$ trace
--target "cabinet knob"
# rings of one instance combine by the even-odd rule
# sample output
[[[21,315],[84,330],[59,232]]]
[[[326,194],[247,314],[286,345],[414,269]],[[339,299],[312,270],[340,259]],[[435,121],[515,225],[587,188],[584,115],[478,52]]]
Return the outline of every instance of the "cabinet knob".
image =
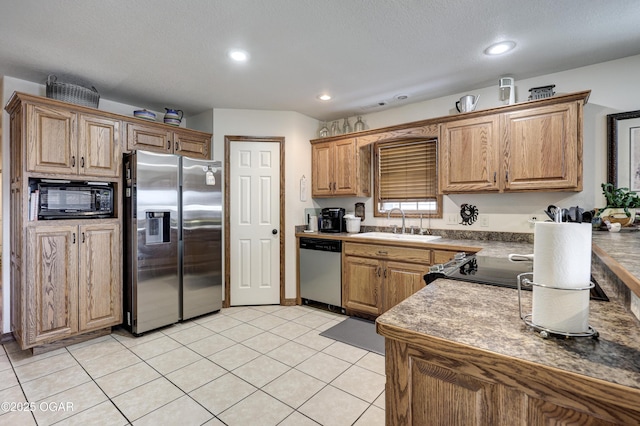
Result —
[[[74,231],[72,234],[72,243],[75,244],[76,242],[76,234]]]
[[[178,141],[177,140],[174,144],[174,151],[176,152],[180,150]]]
[[[80,167],[84,168],[85,166],[85,160],[83,156],[82,158],[81,156]]]
[[[75,156],[72,156],[71,162],[72,167],[75,167],[76,165],[76,161]]]

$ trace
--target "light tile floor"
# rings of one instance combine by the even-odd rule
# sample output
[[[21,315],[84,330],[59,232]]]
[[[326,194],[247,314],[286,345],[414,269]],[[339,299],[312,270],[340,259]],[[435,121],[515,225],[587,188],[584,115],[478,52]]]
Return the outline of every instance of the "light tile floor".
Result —
[[[0,352],[0,402],[5,403],[0,409],[0,424],[5,425],[199,425],[348,425],[367,426],[384,425],[384,357],[319,335],[323,331],[337,324],[347,317],[305,306],[230,307],[213,314],[148,333],[137,338],[122,329],[116,329],[112,334],[36,356],[20,350],[15,342],[6,344]]]

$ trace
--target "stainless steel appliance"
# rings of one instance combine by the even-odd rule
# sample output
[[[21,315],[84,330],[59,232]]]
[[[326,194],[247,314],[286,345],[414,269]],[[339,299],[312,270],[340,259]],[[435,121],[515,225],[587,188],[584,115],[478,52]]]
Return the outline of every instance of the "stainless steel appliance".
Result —
[[[300,295],[304,302],[318,302],[328,305],[329,309],[337,308],[342,310],[341,263],[342,242],[338,240],[302,237],[299,242],[300,261]]]
[[[138,151],[125,155],[125,262],[124,324],[135,335],[183,320],[219,310],[222,302],[222,218],[221,163],[217,162],[143,151]]]
[[[444,264],[433,265],[428,273],[424,276],[424,281],[428,284],[439,278],[443,278],[473,282],[477,283],[517,289],[517,276],[522,273],[533,272],[533,263],[530,261],[510,261],[509,259],[503,258],[475,255],[466,256],[464,253],[460,253],[451,261]],[[596,285],[591,290],[591,299],[595,300],[608,301],[609,299],[592,276],[591,281]],[[523,288],[523,290],[530,290],[530,288]]]
[[[37,196],[30,201],[38,204],[29,207],[38,213],[38,219],[108,218],[114,216],[113,185],[107,182],[89,182],[47,179],[31,180],[30,185]]]
[[[344,220],[345,208],[332,207],[330,208],[324,208],[321,210],[320,227],[319,231],[329,233],[338,233],[346,231],[345,230]]]

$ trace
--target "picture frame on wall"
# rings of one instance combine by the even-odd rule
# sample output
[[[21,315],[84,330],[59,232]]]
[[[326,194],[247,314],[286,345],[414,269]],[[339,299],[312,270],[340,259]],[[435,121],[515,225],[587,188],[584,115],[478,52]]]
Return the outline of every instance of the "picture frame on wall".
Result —
[[[629,129],[630,157],[630,168],[629,172],[630,180],[630,187],[631,191],[640,191],[640,126],[636,127],[632,127]]]
[[[608,145],[607,149],[608,159],[608,175],[607,180],[617,188],[625,187],[631,190],[640,192],[640,110],[631,111],[607,115],[607,133]]]

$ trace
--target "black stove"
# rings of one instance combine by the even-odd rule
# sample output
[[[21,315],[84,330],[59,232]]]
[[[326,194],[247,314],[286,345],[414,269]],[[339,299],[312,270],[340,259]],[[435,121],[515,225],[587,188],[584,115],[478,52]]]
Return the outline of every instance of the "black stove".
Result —
[[[475,255],[471,255],[463,258],[459,257],[446,264],[436,265],[424,277],[425,282],[428,284],[439,278],[444,278],[471,282],[502,287],[517,289],[517,276],[522,273],[531,273],[533,270],[533,262],[529,261],[511,261],[505,258],[501,258]],[[591,280],[595,285],[591,290],[591,300],[609,301],[608,297],[597,283],[592,276]],[[531,290],[531,287],[522,287],[523,290]]]

